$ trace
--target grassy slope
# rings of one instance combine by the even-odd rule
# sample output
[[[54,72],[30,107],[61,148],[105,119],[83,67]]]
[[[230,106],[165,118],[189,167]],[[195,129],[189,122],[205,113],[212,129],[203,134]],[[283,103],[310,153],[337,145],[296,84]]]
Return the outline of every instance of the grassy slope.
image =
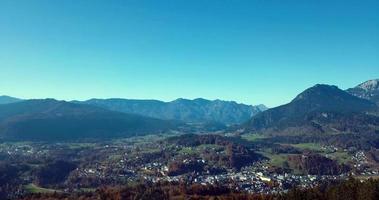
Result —
[[[27,185],[26,184],[25,188],[28,192],[33,193],[48,193],[61,192],[58,190],[56,190],[44,188],[38,186],[32,183]]]

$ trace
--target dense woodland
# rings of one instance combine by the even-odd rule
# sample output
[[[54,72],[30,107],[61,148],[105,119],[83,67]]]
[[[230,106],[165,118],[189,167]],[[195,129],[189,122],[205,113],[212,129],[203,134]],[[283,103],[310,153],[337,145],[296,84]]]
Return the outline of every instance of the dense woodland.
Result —
[[[246,146],[239,141],[235,141],[239,138],[233,138],[235,139],[225,137],[218,135],[203,135],[187,134],[185,135],[169,138],[168,141],[169,143],[179,145],[191,147],[202,145],[218,145],[226,147],[225,154],[219,155],[221,154],[213,154],[209,153],[208,156],[209,160],[216,162],[223,166],[239,169],[252,163],[257,160],[262,159],[262,156],[256,153]]]
[[[336,175],[347,172],[349,171],[349,167],[345,165],[341,164],[338,164],[337,161],[321,156],[317,154],[307,154],[303,155],[297,155],[289,156],[288,159],[289,163],[291,163],[295,169],[301,171],[306,174],[317,175]]]
[[[57,193],[49,194],[34,194],[21,198],[27,200],[56,199],[81,199],[85,200],[90,199],[108,200],[137,199],[155,200],[170,199],[198,199],[231,200],[235,199],[250,200],[336,200],[374,200],[379,199],[379,180],[373,180],[361,181],[354,179],[349,179],[349,180],[337,183],[330,182],[318,187],[310,189],[304,189],[294,188],[285,194],[273,195],[266,195],[250,194],[234,191],[223,187],[213,186],[191,185],[179,184],[171,184],[167,183],[151,185],[141,184],[116,188],[106,187],[99,189],[94,192],[70,194],[61,194]]]

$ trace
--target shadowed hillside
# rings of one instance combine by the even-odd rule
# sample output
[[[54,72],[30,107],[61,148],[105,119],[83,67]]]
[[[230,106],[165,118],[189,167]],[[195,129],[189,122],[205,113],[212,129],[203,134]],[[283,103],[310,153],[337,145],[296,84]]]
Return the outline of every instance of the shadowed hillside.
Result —
[[[301,93],[293,100],[289,103],[285,105],[270,109],[256,115],[248,122],[243,126],[249,131],[265,131],[307,133],[334,132],[371,132],[375,131],[375,126],[379,126],[379,117],[367,114],[367,112],[376,112],[377,106],[370,101],[353,96],[344,91],[339,89],[335,86],[323,85],[316,85]]]
[[[179,123],[151,118],[130,114],[115,112],[92,106],[70,103],[63,101],[58,101],[51,99],[43,100],[31,100],[10,104],[0,105],[0,136],[2,139],[21,140],[71,140],[85,138],[101,138],[124,137],[154,133],[165,131],[176,128]]]

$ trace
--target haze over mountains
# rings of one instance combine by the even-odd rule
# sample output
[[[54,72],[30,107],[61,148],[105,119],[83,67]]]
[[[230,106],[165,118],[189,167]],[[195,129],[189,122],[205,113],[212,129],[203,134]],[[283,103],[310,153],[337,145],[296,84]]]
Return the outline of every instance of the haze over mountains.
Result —
[[[0,138],[7,140],[69,140],[87,138],[103,138],[126,137],[162,132],[177,128],[181,123],[173,121],[161,120],[137,115],[111,111],[97,107],[72,103],[50,99],[45,99],[41,100],[27,100],[9,104],[0,105]]]
[[[21,99],[16,98],[8,96],[2,95],[4,96],[0,96],[0,104],[4,104],[13,103],[21,101]]]
[[[23,100],[4,96],[0,101],[0,138],[4,139],[19,140],[62,140],[82,138],[103,138],[128,137],[136,135],[153,134],[173,130],[178,131],[184,124],[184,122],[202,123],[201,128],[205,130],[217,130],[225,128],[224,124],[231,123],[241,123],[260,111],[266,108],[262,105],[257,107],[231,102],[217,100],[213,101],[202,99],[189,100],[185,99],[179,99],[168,103],[155,100],[132,100],[120,99],[98,100],[91,100],[83,102],[76,101],[70,102],[47,99]]]
[[[256,114],[267,109],[264,105],[254,106],[242,104],[239,104],[233,101],[228,101],[214,100],[214,101],[198,98],[193,100],[183,99],[182,98],[170,102],[166,102],[154,100],[139,100],[117,99],[93,99],[79,103],[92,105],[119,112],[130,113],[162,119],[172,120],[173,119],[194,123],[213,122],[223,123],[228,125],[233,124],[239,124],[246,121]]]
[[[265,106],[251,106],[229,101],[198,99],[191,100],[180,99],[170,102],[165,102],[154,100],[102,99],[93,99],[86,101],[79,101],[67,102],[50,99],[36,100],[22,100],[6,96],[0,96],[0,139],[39,140],[89,138],[102,138],[127,137],[135,135],[152,134],[173,130],[180,130],[186,122],[192,126],[199,123],[215,125],[224,124],[230,125],[241,124],[237,126],[247,132],[264,133],[281,135],[286,134],[294,135],[328,133],[377,133],[379,129],[379,115],[377,103],[378,91],[378,80],[372,80],[361,84],[354,88],[344,91],[335,86],[318,84],[307,89],[287,104],[266,110]]]
[[[211,100],[200,98],[192,100],[180,98],[170,102],[165,102],[157,100],[144,100],[132,99],[113,98],[109,99],[92,99],[85,101],[72,101],[72,103],[91,105],[109,110],[120,112],[145,116],[155,118],[169,120],[179,120],[184,122],[193,123],[215,122],[227,125],[243,123],[256,114],[267,109],[263,104],[255,106],[237,103],[233,101]],[[0,104],[12,103],[22,101],[21,99],[5,96],[0,96]]]

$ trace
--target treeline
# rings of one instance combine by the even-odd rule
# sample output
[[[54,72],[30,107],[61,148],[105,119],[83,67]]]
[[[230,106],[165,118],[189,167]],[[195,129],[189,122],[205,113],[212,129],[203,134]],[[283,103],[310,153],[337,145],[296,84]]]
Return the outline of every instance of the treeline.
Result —
[[[50,186],[64,182],[66,180],[72,170],[73,171],[77,166],[77,165],[73,163],[61,160],[60,160],[49,163],[42,167],[36,170],[35,175],[36,179],[35,182],[37,185],[49,187]]]
[[[274,143],[286,143],[290,144],[305,143],[320,143],[326,145],[333,145],[337,147],[349,149],[350,148],[366,150],[369,150],[373,148],[379,148],[379,132],[374,134],[364,134],[366,133],[358,134],[348,134],[326,135],[312,135],[290,136],[280,136],[264,139],[260,142],[267,145],[270,145]]]
[[[375,200],[379,199],[379,180],[372,180],[362,181],[354,179],[349,180],[337,183],[327,183],[321,186],[315,188],[305,189],[294,188],[287,193],[274,195],[250,194],[236,191],[220,186],[212,186],[176,184],[169,183],[149,184],[140,184],[132,186],[113,188],[107,187],[101,188],[93,192],[69,194],[56,193],[50,194],[31,194],[21,198],[24,200],[61,199],[65,199],[69,200],[73,199],[90,200],[96,199],[103,200],[130,200],[134,199],[145,200],[169,200],[171,199],[180,200],[184,199],[199,200],[211,199],[216,200],[234,200],[238,199],[245,200]]]
[[[173,199],[178,200],[191,199],[196,200],[217,199],[221,200],[232,199],[261,200],[275,199],[273,197],[257,194],[250,194],[238,192],[225,187],[208,185],[204,186],[199,184],[187,185],[183,183],[159,183],[157,184],[140,184],[133,186],[120,187],[116,188],[107,187],[101,188],[91,193],[86,193],[64,194],[60,193],[42,194],[31,194],[21,199],[24,200],[40,200],[44,199],[57,200],[63,199],[72,200],[76,199],[85,200],[137,200],[169,200]]]
[[[379,199],[379,180],[375,180],[371,179],[364,181],[359,180],[350,178],[352,179],[336,184],[325,184],[321,186],[315,188],[307,189],[300,189],[296,188],[291,190],[286,194],[279,197],[280,200],[375,200]]]
[[[26,171],[27,166],[23,165],[14,165],[1,161],[0,162],[0,199],[6,199],[13,198],[15,194],[16,195],[22,192],[22,188],[21,184],[24,182],[19,178],[20,174]]]
[[[0,161],[0,199],[14,199],[14,197],[24,193],[24,185],[32,182],[38,185],[46,187],[56,187],[63,183],[67,178],[70,172],[76,168],[76,165],[72,163],[60,160],[47,163],[47,164],[33,168],[29,165],[27,163],[23,163],[21,160],[15,163],[7,160],[5,161]]]
[[[185,134],[183,135],[171,137],[166,140],[168,143],[189,147],[193,147],[198,146],[203,144],[207,144],[224,145],[222,146],[232,143],[232,141],[228,138],[218,135],[207,134],[203,135],[191,134]]]
[[[209,134],[205,135],[187,134],[173,137],[167,139],[168,142],[172,144],[188,147],[193,147],[201,145],[218,145],[224,147],[225,153],[223,154],[219,154],[208,152],[206,156],[208,159],[219,164],[219,166],[226,166],[230,168],[234,168],[238,170],[254,162],[263,158],[262,156],[256,153],[248,147],[238,141],[235,141],[239,138],[231,138],[218,135],[213,135]],[[175,167],[181,166],[186,167],[187,165],[175,163]],[[189,171],[184,169],[183,169],[180,171]],[[198,164],[195,168],[199,169]]]
[[[338,175],[342,173],[348,172],[350,169],[347,165],[342,164],[338,164],[338,162],[334,160],[325,157],[318,154],[308,153],[309,154],[298,155],[294,155],[288,156],[288,160],[291,165],[296,169],[304,173],[304,174],[317,175]]]
[[[168,169],[169,167],[168,175],[170,176],[174,176],[181,175],[186,173],[197,172],[202,172],[204,169],[204,163],[201,162],[195,159],[192,159],[185,162],[181,161],[183,160],[178,161],[174,161],[170,163]]]

